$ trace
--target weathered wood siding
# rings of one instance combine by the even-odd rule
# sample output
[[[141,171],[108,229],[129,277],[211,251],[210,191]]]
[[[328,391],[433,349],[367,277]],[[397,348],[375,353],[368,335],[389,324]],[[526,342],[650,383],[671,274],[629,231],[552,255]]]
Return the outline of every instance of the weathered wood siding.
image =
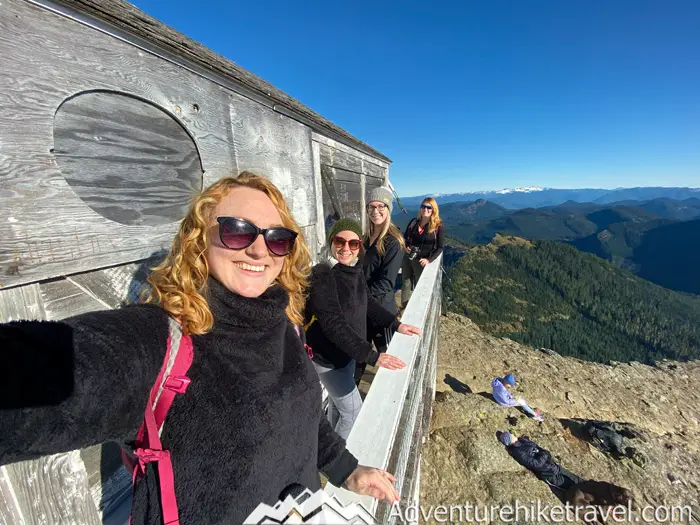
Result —
[[[311,129],[285,116],[115,38],[21,0],[3,0],[0,13],[0,143],[0,288],[144,259],[160,249],[168,248],[178,223],[174,218],[197,190],[228,174],[251,169],[270,177],[285,193],[296,219],[303,226],[316,225],[315,188],[312,176]],[[128,115],[116,110],[130,108]],[[176,137],[177,125],[183,132]]]
[[[309,127],[204,77],[117,38],[24,0],[1,0],[0,5],[0,183],[0,323],[18,319],[56,320],[90,311],[114,308],[136,299],[149,269],[169,247],[179,222],[195,192],[224,176],[248,170],[267,175],[284,193],[315,257],[324,243],[326,220],[336,210],[364,221],[366,194],[387,177],[388,163],[313,132]],[[0,524],[72,524],[123,523],[123,516],[112,522],[106,517],[129,496],[130,478],[121,466],[114,443],[0,467]],[[108,1],[113,13],[120,2]]]
[[[388,178],[388,165],[384,162],[322,136],[313,133],[314,147],[318,149],[317,158],[314,159],[317,164],[316,168],[320,173],[323,209],[323,223],[326,228],[341,216],[351,217],[361,222],[364,226],[366,222],[366,205],[369,194],[372,189],[385,183]]]

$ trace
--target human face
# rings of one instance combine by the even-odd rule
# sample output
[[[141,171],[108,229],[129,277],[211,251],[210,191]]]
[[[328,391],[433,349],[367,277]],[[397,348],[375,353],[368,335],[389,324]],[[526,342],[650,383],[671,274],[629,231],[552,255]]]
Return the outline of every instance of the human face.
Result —
[[[336,260],[341,264],[348,265],[357,258],[360,250],[361,242],[360,238],[355,232],[349,231],[341,231],[332,239],[331,252]],[[357,249],[351,249],[349,241],[357,241]]]
[[[374,225],[379,226],[383,225],[387,219],[389,215],[389,208],[383,202],[379,201],[373,201],[368,204],[367,209],[368,216],[370,220]]]
[[[230,191],[215,209],[209,228],[210,242],[206,257],[211,275],[232,292],[245,297],[259,297],[278,278],[284,263],[284,256],[276,256],[269,252],[262,235],[258,235],[252,245],[240,250],[233,250],[225,247],[219,236],[219,226],[216,217],[236,217],[248,220],[259,228],[283,227],[282,219],[277,209],[267,195],[261,191],[245,187],[237,187]]]
[[[421,218],[429,218],[432,216],[433,212],[432,205],[428,202],[423,202],[420,208],[420,212]]]

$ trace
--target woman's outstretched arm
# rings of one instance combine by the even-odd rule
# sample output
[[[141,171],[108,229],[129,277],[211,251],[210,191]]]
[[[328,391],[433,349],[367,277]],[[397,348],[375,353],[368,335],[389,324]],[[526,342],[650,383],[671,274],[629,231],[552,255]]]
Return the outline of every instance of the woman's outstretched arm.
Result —
[[[0,346],[3,362],[3,377],[0,384],[0,465],[71,450],[109,441],[125,442],[133,439],[142,421],[147,398],[163,362],[168,334],[167,315],[158,306],[142,305],[115,310],[88,313],[61,321],[19,321],[0,324]]]

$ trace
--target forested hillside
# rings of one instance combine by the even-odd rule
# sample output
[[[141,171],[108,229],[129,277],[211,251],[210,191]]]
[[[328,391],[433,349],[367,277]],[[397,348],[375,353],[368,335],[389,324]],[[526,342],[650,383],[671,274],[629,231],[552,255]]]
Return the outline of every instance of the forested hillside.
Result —
[[[531,242],[518,238],[497,236],[491,244],[472,248],[448,270],[449,277],[444,284],[448,309],[468,316],[483,329],[495,334],[506,336],[533,346],[552,349],[559,353],[602,363],[609,360],[651,362],[665,358],[681,360],[700,358],[700,298],[667,290],[619,269],[606,261],[562,243],[546,241]]]

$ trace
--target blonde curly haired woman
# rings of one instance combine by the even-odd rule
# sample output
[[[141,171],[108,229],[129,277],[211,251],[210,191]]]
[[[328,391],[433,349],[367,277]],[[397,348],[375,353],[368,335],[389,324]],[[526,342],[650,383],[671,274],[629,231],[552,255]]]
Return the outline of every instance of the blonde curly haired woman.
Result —
[[[221,179],[197,196],[180,227],[167,258],[149,277],[151,288],[149,302],[115,310],[89,313],[56,322],[19,321],[0,325],[0,346],[3,350],[6,380],[0,382],[0,465],[111,441],[132,443],[144,419],[144,407],[161,368],[168,344],[169,318],[179,319],[184,334],[192,338],[194,359],[188,373],[191,383],[185,394],[175,398],[160,437],[164,449],[171,457],[179,520],[186,525],[240,524],[262,502],[273,505],[288,486],[300,484],[314,491],[320,488],[318,470],[325,472],[331,482],[359,493],[395,501],[398,497],[389,472],[359,466],[322,414],[320,385],[313,366],[294,327],[302,322],[310,264],[307,247],[280,191],[266,178],[245,172],[238,176]],[[163,524],[162,483],[150,465],[135,486],[132,508],[132,524],[144,525]]]

